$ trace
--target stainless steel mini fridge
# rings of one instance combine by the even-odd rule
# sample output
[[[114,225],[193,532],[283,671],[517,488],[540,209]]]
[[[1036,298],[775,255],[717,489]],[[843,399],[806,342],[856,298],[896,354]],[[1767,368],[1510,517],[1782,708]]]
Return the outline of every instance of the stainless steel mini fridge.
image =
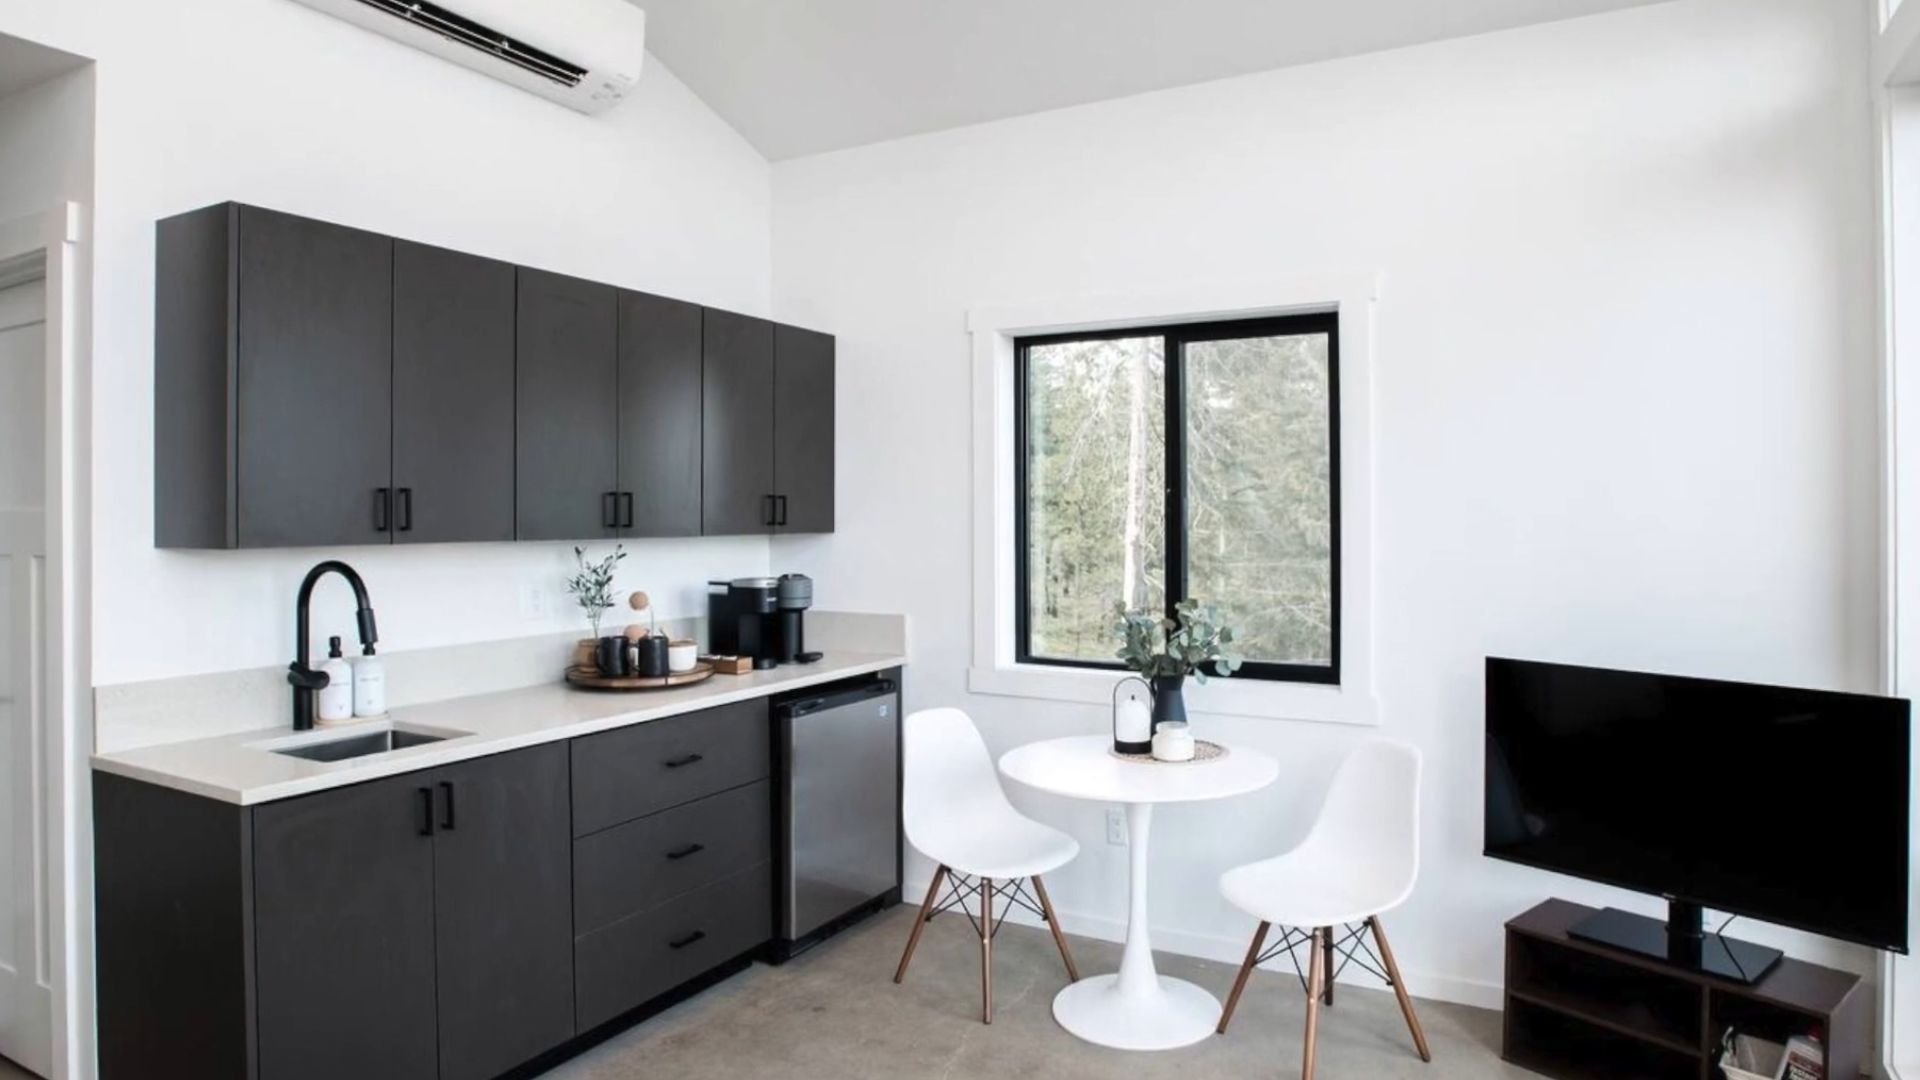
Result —
[[[879,677],[851,685],[840,684],[775,700],[774,731],[782,829],[777,839],[779,882],[774,958],[781,961],[863,916],[900,900],[900,740],[899,685],[893,678]]]

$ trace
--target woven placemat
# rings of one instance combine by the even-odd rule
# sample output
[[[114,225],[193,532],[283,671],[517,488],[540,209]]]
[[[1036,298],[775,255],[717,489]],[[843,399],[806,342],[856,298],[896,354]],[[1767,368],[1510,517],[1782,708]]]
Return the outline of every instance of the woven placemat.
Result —
[[[1109,754],[1117,759],[1131,763],[1153,765],[1183,765],[1207,762],[1221,758],[1228,754],[1228,748],[1217,743],[1198,738],[1195,742],[1195,755],[1190,761],[1162,761],[1148,754],[1139,755],[1122,753],[1109,747]]]

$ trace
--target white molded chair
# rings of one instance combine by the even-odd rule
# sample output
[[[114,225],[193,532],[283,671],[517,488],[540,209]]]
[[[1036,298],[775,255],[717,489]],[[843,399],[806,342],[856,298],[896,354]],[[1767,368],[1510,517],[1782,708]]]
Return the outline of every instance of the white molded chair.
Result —
[[[1378,917],[1401,904],[1411,892],[1418,874],[1420,751],[1407,744],[1381,739],[1364,743],[1341,766],[1312,829],[1298,846],[1283,855],[1229,870],[1220,879],[1221,892],[1231,904],[1261,920],[1222,1013],[1218,1031],[1224,1034],[1254,966],[1305,943],[1310,946],[1303,1080],[1313,1080],[1320,1007],[1332,1005],[1334,979],[1346,963],[1358,963],[1392,985],[1422,1061],[1432,1061],[1428,1045]],[[1282,941],[1264,954],[1261,948],[1272,925],[1282,927]],[[1369,934],[1378,946],[1377,957],[1367,942]],[[1339,968],[1334,967],[1336,951],[1343,957]]]
[[[893,981],[901,983],[926,925],[936,914],[958,907],[973,923],[981,943],[982,1023],[992,1022],[991,944],[1006,909],[996,920],[993,905],[997,896],[1034,912],[1047,922],[1072,982],[1079,976],[1040,876],[1070,862],[1078,854],[1078,842],[1065,833],[1023,816],[1007,800],[986,746],[966,713],[953,707],[918,711],[904,719],[903,823],[909,843],[939,864],[916,919]],[[1025,895],[1021,879],[1031,879],[1037,901]],[[978,897],[979,917],[965,907],[966,900]],[[943,882],[948,886],[947,900],[935,905]]]

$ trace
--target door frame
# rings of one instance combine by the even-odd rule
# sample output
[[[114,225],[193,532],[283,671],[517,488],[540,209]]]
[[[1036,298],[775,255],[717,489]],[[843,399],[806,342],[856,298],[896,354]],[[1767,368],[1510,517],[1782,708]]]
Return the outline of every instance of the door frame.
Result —
[[[47,717],[54,723],[47,744],[50,805],[46,822],[50,883],[53,1073],[53,1080],[89,1080],[94,1072],[92,957],[92,845],[89,760],[93,747],[90,628],[91,515],[90,510],[90,301],[87,264],[87,213],[79,203],[63,202],[45,212],[0,222],[0,278],[43,276],[46,296],[46,434],[47,608],[51,624],[47,642]]]

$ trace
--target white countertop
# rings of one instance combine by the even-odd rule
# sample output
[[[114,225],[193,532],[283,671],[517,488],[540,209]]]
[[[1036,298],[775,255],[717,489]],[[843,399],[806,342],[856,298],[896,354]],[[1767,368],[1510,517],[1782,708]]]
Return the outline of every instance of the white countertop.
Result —
[[[238,805],[252,805],[621,727],[902,666],[904,655],[830,651],[818,662],[738,675],[720,674],[685,688],[620,693],[579,690],[558,683],[397,708],[383,721],[296,734],[287,722],[253,731],[96,755],[91,760],[95,769]],[[455,733],[442,741],[336,762],[317,762],[274,752],[260,744],[281,745],[297,734],[301,742],[395,726]]]

